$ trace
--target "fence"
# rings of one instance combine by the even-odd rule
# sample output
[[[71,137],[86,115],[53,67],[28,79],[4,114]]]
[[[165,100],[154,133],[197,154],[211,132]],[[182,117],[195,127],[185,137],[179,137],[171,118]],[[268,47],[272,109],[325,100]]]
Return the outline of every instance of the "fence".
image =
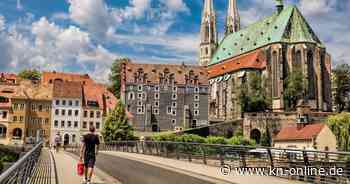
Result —
[[[0,176],[0,184],[24,184],[33,183],[32,179],[32,175],[36,173],[38,164],[39,158],[41,154],[43,143],[41,142],[37,144],[34,147],[22,157],[3,173]]]
[[[159,156],[183,160],[219,167],[224,166],[228,166],[232,168],[277,168],[286,170],[290,170],[291,168],[302,169],[303,173],[284,175],[279,175],[279,177],[284,177],[290,179],[322,184],[337,183],[343,184],[350,183],[350,153],[346,152],[330,152],[306,150],[284,149],[261,147],[234,146],[230,145],[201,144],[197,143],[164,142],[144,141],[122,141],[118,142],[105,143],[101,146],[101,150],[110,151],[118,151]],[[337,169],[341,175],[337,175],[331,172]],[[319,171],[324,169],[324,174],[316,173],[314,171]],[[75,151],[80,150],[76,146]]]

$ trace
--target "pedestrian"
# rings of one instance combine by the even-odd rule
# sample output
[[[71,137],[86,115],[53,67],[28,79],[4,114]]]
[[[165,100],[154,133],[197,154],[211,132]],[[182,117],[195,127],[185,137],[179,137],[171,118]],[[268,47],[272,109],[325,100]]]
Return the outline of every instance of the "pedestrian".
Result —
[[[55,142],[54,145],[56,152],[59,152],[59,150],[61,142],[61,137],[59,133],[57,133],[55,137],[54,142]]]
[[[80,162],[84,162],[85,171],[84,176],[84,183],[89,184],[91,184],[91,179],[94,171],[94,167],[96,162],[96,157],[98,153],[99,149],[99,145],[100,143],[98,135],[95,134],[95,127],[90,125],[89,129],[89,133],[83,136],[82,147],[81,145],[80,156]]]

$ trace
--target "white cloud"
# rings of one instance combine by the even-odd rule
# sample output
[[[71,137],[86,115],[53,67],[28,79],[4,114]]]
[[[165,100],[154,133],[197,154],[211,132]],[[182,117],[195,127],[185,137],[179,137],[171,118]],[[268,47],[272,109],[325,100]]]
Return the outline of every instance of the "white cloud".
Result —
[[[337,2],[337,0],[300,0],[299,5],[300,3],[300,8],[304,13],[306,15],[314,16],[328,13],[334,9]]]
[[[130,18],[128,19],[137,18],[142,18],[147,10],[151,7],[151,0],[130,0],[130,5],[132,5],[125,8],[125,9],[121,11],[123,14],[124,18]]]
[[[3,31],[5,28],[5,23],[6,21],[4,16],[0,15],[0,31]]]
[[[185,11],[189,11],[189,9],[183,0],[160,0],[160,2],[166,5],[170,11],[177,12]]]
[[[62,12],[57,12],[53,14],[52,17],[53,19],[58,20],[66,20],[70,18],[69,15],[69,14]]]
[[[17,0],[16,7],[17,10],[23,10],[23,6],[22,5],[21,0]]]

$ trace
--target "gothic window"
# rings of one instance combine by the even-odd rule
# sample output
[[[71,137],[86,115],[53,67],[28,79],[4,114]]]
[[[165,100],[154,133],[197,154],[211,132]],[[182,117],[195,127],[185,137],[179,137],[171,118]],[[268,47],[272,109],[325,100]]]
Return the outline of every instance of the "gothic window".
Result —
[[[134,94],[135,93],[131,92],[129,94],[129,100],[134,100]]]
[[[278,88],[279,78],[279,69],[278,54],[275,50],[272,55],[272,78],[273,86],[272,84],[273,97],[277,97],[279,96],[278,92],[279,92]]]
[[[310,50],[307,55],[307,60],[308,76],[308,81],[309,87],[308,85],[309,91],[309,96],[311,99],[315,99],[316,94],[315,96],[316,83],[314,67],[313,62],[313,54]]]
[[[294,63],[294,67],[298,70],[302,69],[301,68],[301,66],[302,60],[301,62],[302,58],[302,54],[300,50],[299,50],[295,53],[297,54],[293,57],[295,58]]]

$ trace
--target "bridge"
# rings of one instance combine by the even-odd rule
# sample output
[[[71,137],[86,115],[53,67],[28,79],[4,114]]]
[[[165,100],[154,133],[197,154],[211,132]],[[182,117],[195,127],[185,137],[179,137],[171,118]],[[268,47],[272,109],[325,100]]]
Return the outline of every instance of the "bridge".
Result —
[[[317,151],[255,147],[220,145],[192,143],[124,141],[109,143],[101,145],[101,150],[97,158],[96,173],[93,179],[93,184],[176,184],[180,183],[193,184],[228,184],[233,183],[238,184],[261,183],[271,184],[308,183],[350,183],[350,153],[342,152],[321,152]],[[8,169],[0,175],[0,184],[59,184],[75,184],[82,183],[82,177],[77,175],[76,167],[78,160],[79,145],[73,146],[57,152],[45,147],[40,143],[35,146]],[[274,176],[266,170],[262,173],[255,169],[252,174],[247,170],[243,173],[237,173],[237,168],[282,168],[286,169],[297,168],[304,168],[324,169],[326,174],[320,175],[309,173],[294,175],[284,175]],[[341,173],[332,175],[331,168],[340,169]]]

